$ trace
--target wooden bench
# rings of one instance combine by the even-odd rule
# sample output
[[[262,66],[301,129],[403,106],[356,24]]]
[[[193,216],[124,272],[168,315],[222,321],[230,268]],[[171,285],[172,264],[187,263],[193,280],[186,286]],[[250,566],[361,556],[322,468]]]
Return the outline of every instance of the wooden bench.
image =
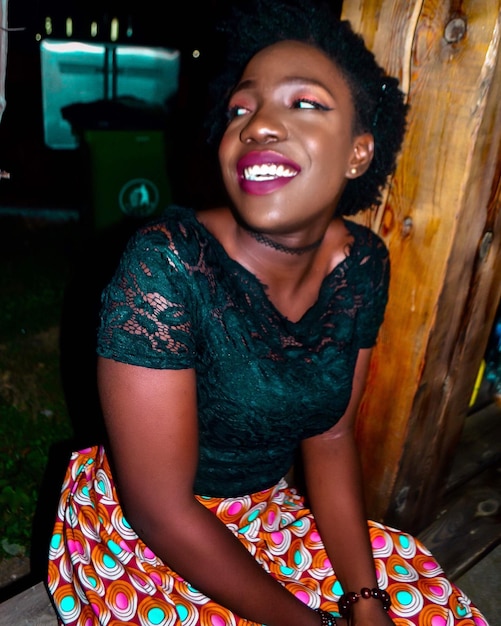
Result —
[[[57,618],[49,596],[43,582],[42,581],[0,603],[0,626],[58,626]]]
[[[456,580],[477,563],[496,547],[501,544],[501,407],[493,403],[469,415],[466,420],[460,443],[457,447],[456,456],[446,483],[446,495],[435,520],[425,529],[418,536],[431,551],[452,580]]]

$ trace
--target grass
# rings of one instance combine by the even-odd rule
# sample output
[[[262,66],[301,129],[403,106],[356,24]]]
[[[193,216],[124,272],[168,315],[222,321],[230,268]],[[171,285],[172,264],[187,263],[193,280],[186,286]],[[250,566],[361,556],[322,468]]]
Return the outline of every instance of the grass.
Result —
[[[31,548],[33,522],[51,445],[72,437],[72,426],[68,414],[60,374],[59,327],[65,290],[70,272],[69,251],[75,225],[57,225],[42,223],[29,223],[23,218],[2,218],[0,222],[0,511],[0,558],[29,555]]]
[[[113,272],[124,245],[139,221],[124,221],[103,232],[93,232],[81,222],[0,216],[0,560],[15,556],[31,556],[31,567],[43,567],[46,558],[45,547],[51,532],[60,489],[70,450],[91,445],[102,439],[103,428],[99,407],[95,377],[95,330],[97,323],[101,291]]]

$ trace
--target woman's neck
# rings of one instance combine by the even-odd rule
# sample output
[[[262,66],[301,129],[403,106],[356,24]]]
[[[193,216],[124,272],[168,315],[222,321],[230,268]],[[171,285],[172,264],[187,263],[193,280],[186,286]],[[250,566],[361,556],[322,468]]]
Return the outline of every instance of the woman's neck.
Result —
[[[247,232],[259,243],[265,246],[290,255],[301,255],[311,251],[320,247],[324,238],[324,235],[320,238],[313,242],[304,246],[288,246],[278,242],[264,234],[244,227]]]

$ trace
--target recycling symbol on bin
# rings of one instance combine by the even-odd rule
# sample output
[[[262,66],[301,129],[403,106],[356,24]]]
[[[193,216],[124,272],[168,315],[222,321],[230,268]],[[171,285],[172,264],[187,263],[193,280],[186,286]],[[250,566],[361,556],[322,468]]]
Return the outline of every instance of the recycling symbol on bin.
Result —
[[[157,187],[151,180],[143,178],[129,180],[121,189],[119,195],[119,205],[122,212],[126,215],[136,217],[142,217],[151,215],[157,207],[159,202],[159,191]]]

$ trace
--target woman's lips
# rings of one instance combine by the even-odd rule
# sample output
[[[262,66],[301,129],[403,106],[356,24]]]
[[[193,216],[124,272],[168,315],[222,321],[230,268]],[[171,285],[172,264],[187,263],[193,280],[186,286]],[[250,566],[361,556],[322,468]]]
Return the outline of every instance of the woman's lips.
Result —
[[[240,159],[237,164],[237,170],[239,185],[244,192],[256,195],[262,195],[270,193],[282,187],[290,182],[301,170],[300,166],[296,163],[286,158],[282,155],[274,151],[254,151],[247,154]]]

